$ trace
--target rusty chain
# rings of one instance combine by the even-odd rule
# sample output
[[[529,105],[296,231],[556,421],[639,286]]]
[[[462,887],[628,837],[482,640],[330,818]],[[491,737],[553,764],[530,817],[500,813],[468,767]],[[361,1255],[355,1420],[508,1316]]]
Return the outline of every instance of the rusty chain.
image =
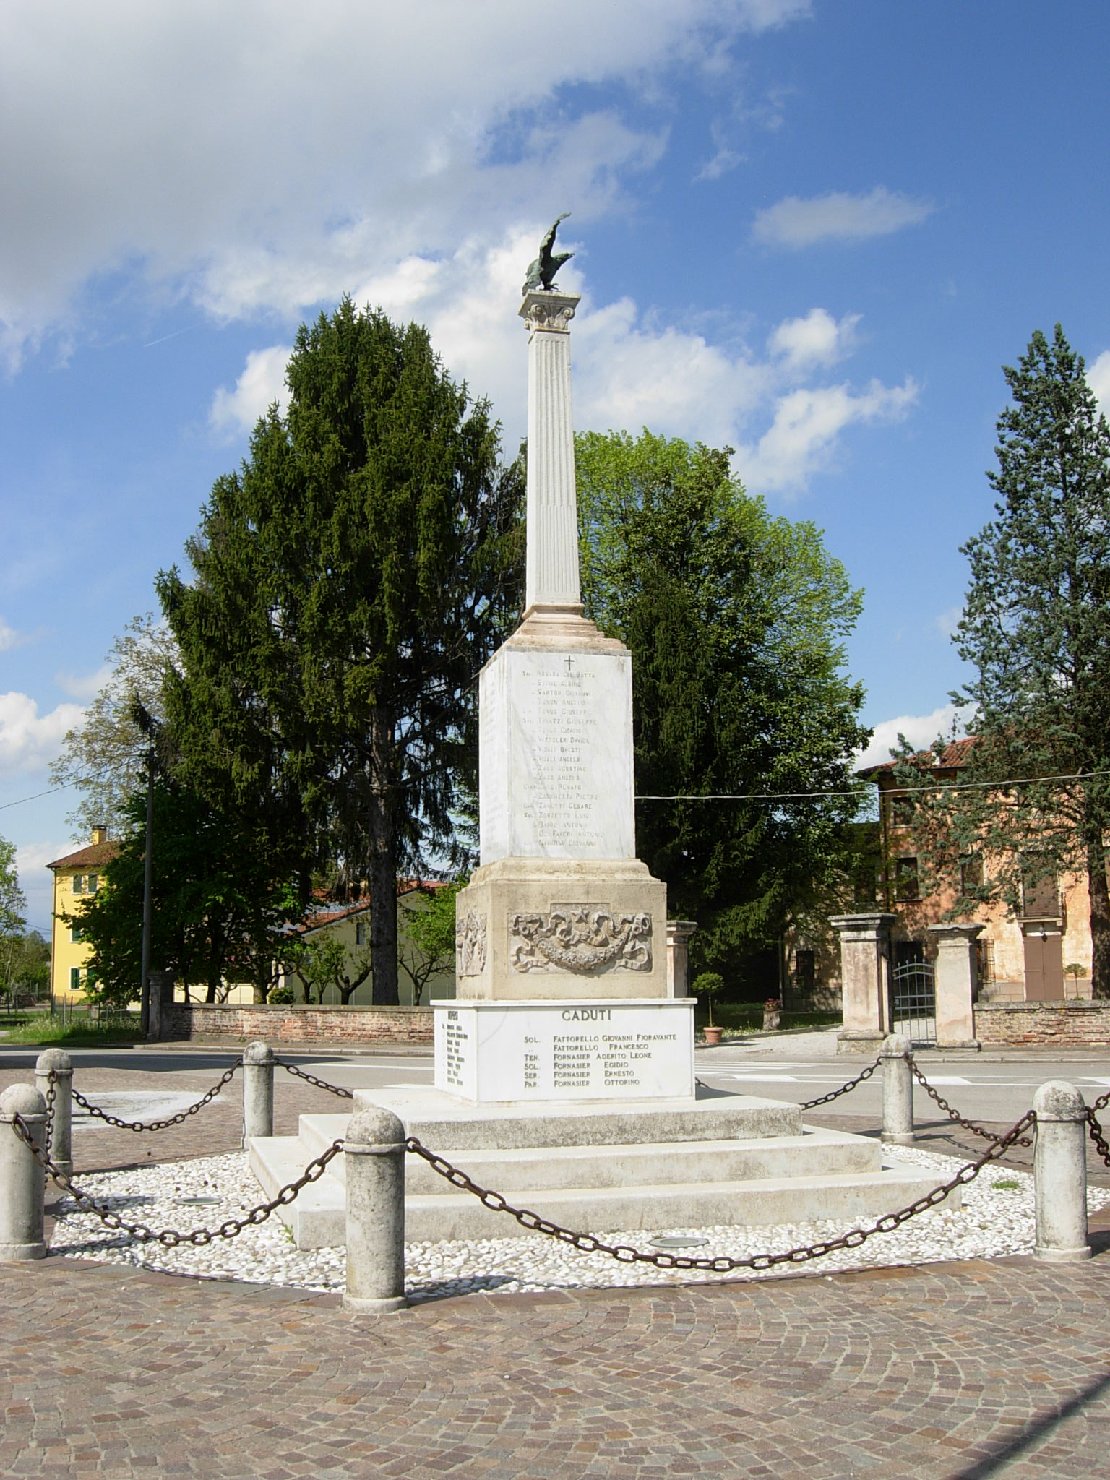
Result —
[[[1086,1116],[1090,1136],[1105,1164],[1110,1168],[1110,1147],[1102,1131],[1097,1115],[1095,1106],[1086,1109]],[[1109,1096],[1095,1102],[1096,1106],[1103,1107]]]
[[[48,1075],[48,1082],[46,1098],[46,1117],[44,1133],[46,1146],[50,1147],[52,1143],[56,1099],[57,1071],[51,1068]]]
[[[218,1082],[197,1102],[179,1113],[164,1120],[146,1123],[138,1121],[127,1121],[114,1116],[93,1104],[74,1088],[71,1092],[73,1100],[91,1115],[115,1127],[136,1132],[155,1131],[183,1123],[191,1116],[196,1114],[214,1099],[239,1070],[243,1062],[240,1058],[227,1070]]]
[[[994,1140],[993,1134],[989,1131],[964,1117],[950,1105],[929,1083],[917,1065],[911,1052],[904,1055],[914,1076],[927,1094],[950,1119],[972,1133],[986,1140]],[[1032,1145],[1032,1139],[1028,1137],[1020,1137],[1016,1143],[1027,1148]]]
[[[882,1061],[881,1054],[872,1064],[864,1069],[860,1074],[837,1089],[815,1099],[800,1104],[798,1108],[802,1110],[808,1110],[832,1101],[847,1093],[872,1076]]]
[[[353,1091],[344,1087],[332,1084],[309,1073],[289,1062],[275,1057],[273,1063],[277,1066],[284,1068],[291,1074],[315,1087],[323,1089],[341,1098],[353,1099],[354,1095]]]
[[[262,1223],[278,1208],[292,1203],[304,1187],[320,1179],[329,1164],[343,1149],[343,1141],[335,1141],[308,1164],[299,1178],[281,1188],[273,1199],[250,1210],[241,1217],[226,1220],[216,1229],[196,1229],[186,1233],[171,1229],[156,1231],[141,1223],[129,1223],[98,1202],[92,1195],[77,1187],[71,1180],[34,1141],[31,1131],[22,1117],[16,1114],[12,1122],[13,1131],[20,1137],[56,1184],[77,1203],[80,1209],[94,1214],[109,1228],[127,1235],[138,1242],[156,1242],[167,1249],[185,1245],[204,1246],[218,1239],[228,1239],[238,1236],[246,1227]]]
[[[1030,1110],[1003,1136],[994,1141],[978,1160],[964,1165],[950,1181],[934,1189],[900,1211],[882,1216],[869,1228],[856,1228],[836,1237],[778,1253],[768,1253],[745,1257],[721,1256],[702,1258],[639,1250],[627,1245],[609,1245],[592,1235],[572,1231],[532,1211],[514,1207],[500,1194],[481,1187],[468,1174],[424,1147],[416,1137],[407,1137],[405,1144],[408,1151],[423,1158],[441,1176],[460,1189],[472,1193],[491,1211],[505,1212],[530,1231],[544,1234],[585,1252],[606,1254],[623,1263],[646,1263],[661,1269],[696,1270],[725,1273],[741,1269],[764,1270],[781,1264],[806,1262],[838,1250],[858,1247],[874,1234],[893,1231],[906,1221],[945,1200],[956,1187],[970,1183],[984,1167],[999,1158],[1012,1145],[1019,1142],[1024,1131],[1035,1124],[1035,1112]]]
[[[1095,1113],[1105,1108],[1110,1102],[1110,1091],[1108,1091],[1092,1103],[1090,1109]]]

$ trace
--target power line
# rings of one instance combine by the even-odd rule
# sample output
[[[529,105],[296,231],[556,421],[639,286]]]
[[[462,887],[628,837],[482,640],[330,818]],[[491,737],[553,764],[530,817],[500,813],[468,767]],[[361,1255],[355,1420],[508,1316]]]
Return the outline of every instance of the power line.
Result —
[[[938,783],[930,785],[881,788],[882,796],[910,796],[926,792],[946,792],[976,789],[1002,789],[1010,787],[1078,781],[1110,775],[1110,770],[1103,769],[1081,773],[991,781],[956,783]],[[835,797],[859,797],[862,793],[857,789],[847,790],[822,790],[803,792],[774,793],[638,795],[633,799],[637,801],[696,802],[713,802],[747,800],[774,801],[802,800]]]
[[[37,799],[69,789],[78,783],[70,782],[41,792],[30,796],[6,803],[0,804],[0,810],[4,810],[30,802]]]

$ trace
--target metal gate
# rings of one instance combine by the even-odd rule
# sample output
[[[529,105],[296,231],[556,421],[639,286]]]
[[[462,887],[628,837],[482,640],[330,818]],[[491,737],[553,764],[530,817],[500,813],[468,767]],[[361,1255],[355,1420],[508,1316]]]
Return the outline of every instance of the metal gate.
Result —
[[[924,961],[912,961],[894,967],[891,972],[891,1018],[892,1032],[905,1036],[914,1044],[934,1043],[936,1039],[936,1010],[934,966]]]

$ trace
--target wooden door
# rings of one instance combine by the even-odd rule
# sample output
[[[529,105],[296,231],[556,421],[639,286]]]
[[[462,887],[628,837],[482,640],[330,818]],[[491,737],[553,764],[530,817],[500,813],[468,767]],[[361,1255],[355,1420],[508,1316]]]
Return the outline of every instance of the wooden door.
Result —
[[[1030,932],[1024,936],[1025,996],[1026,1001],[1058,1001],[1064,998],[1064,986],[1062,934],[1057,932]]]

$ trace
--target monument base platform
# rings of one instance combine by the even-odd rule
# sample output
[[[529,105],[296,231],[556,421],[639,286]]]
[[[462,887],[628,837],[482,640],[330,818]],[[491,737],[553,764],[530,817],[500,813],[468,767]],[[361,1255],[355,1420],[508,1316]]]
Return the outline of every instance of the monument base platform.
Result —
[[[582,1233],[773,1224],[836,1218],[875,1218],[908,1205],[936,1185],[936,1174],[903,1165],[883,1167],[881,1144],[871,1138],[805,1126],[798,1105],[699,1087],[696,1097],[660,1102],[531,1103],[526,1105],[473,1107],[432,1089],[385,1089],[355,1094],[356,1107],[382,1106],[400,1117],[407,1134],[515,1204]],[[513,1218],[485,1207],[478,1198],[447,1183],[420,1157],[406,1157],[406,1239],[416,1242],[518,1237],[522,1231]],[[268,1197],[300,1175],[308,1161],[346,1133],[347,1115],[302,1115],[297,1137],[254,1138],[249,1149],[251,1167]],[[345,1242],[344,1157],[340,1157],[289,1206],[277,1209],[300,1248],[339,1246]],[[958,1207],[958,1188],[945,1205]]]
[[[465,999],[434,1002],[436,1089],[474,1104],[566,1103],[603,1099],[610,1103],[694,1097],[693,1039],[695,1001],[691,998],[560,999],[512,1002]]]

